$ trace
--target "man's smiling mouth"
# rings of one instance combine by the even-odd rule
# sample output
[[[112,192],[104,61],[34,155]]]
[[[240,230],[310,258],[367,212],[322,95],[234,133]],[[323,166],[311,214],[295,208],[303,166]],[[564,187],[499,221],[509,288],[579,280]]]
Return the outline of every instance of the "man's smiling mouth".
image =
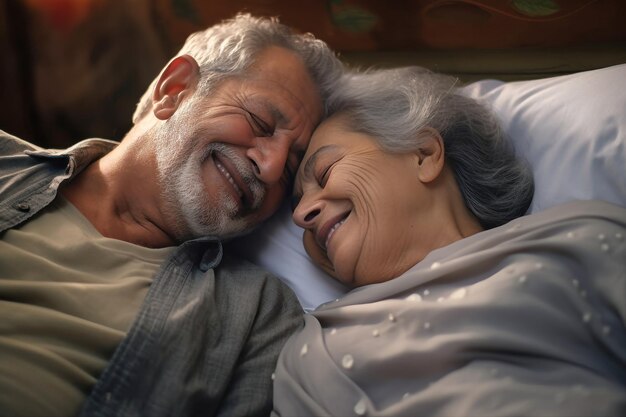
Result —
[[[237,170],[235,165],[225,156],[217,152],[213,152],[212,157],[216,167],[221,174],[223,175],[226,181],[232,188],[235,195],[239,197],[239,200],[243,209],[246,210],[250,209],[254,201],[253,192],[244,180],[241,173]]]
[[[222,174],[226,177],[228,181],[233,187],[241,199],[243,199],[243,193],[230,174],[218,160],[215,160],[215,164]]]

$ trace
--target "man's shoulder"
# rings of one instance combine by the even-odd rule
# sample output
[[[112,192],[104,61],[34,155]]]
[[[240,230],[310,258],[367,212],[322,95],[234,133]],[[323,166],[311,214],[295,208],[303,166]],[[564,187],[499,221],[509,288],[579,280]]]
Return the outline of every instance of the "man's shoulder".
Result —
[[[230,273],[238,273],[238,272],[259,274],[261,276],[274,277],[274,275],[264,268],[253,263],[229,251],[225,251],[223,255],[222,261],[220,263],[220,269],[224,271],[228,271]]]
[[[224,254],[222,261],[215,271],[217,280],[239,293],[251,291],[256,294],[266,302],[274,300],[281,303],[290,304],[301,308],[296,296],[289,286],[276,276],[264,268],[254,264],[233,254]]]
[[[33,155],[44,155],[48,156],[63,155],[81,155],[87,153],[93,159],[91,155],[102,156],[110,151],[120,143],[113,140],[98,138],[91,138],[85,139],[74,144],[70,147],[66,149],[46,149],[4,131],[0,129],[0,155],[12,155],[21,154],[28,150]]]
[[[12,155],[20,153],[27,150],[36,151],[41,149],[40,147],[8,133],[0,129],[0,155]]]
[[[215,274],[224,276],[227,275],[231,278],[238,281],[242,281],[247,284],[259,286],[266,285],[289,288],[275,275],[266,269],[236,255],[231,253],[224,253],[223,257]]]

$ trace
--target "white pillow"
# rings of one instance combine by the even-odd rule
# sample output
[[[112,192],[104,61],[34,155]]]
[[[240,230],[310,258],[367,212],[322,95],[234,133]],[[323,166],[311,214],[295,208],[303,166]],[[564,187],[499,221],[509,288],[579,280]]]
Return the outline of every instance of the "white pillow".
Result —
[[[539,80],[504,83],[492,80],[478,81],[463,88],[467,95],[487,102],[498,116],[505,131],[513,141],[517,152],[527,159],[532,166],[535,182],[535,194],[528,212],[536,212],[572,200],[599,199],[626,206],[626,64],[601,69]]]
[[[528,212],[535,212],[572,200],[599,199],[626,206],[626,64],[607,68],[545,79],[504,83],[496,80],[483,80],[463,87],[464,93],[485,102],[493,108],[520,155],[526,158],[532,166],[535,180],[535,195]],[[281,277],[296,293],[304,309],[310,311],[323,303],[341,297],[348,290],[316,267],[309,259],[301,242],[302,230],[292,222],[290,208],[285,204],[278,213],[251,235],[240,240],[237,244],[242,256]]]
[[[302,242],[303,229],[296,225],[292,220],[290,204],[285,203],[278,212],[251,234],[241,238],[232,247],[244,258],[257,265],[262,266],[282,279],[295,293],[305,311],[311,311],[323,303],[339,298],[350,290],[316,266],[307,255]]]

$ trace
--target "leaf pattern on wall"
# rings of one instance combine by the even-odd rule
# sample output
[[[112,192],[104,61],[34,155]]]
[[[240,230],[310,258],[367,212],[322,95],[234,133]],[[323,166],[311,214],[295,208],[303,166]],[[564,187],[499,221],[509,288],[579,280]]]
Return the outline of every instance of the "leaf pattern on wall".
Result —
[[[558,5],[552,0],[512,0],[512,4],[515,9],[519,12],[525,15],[533,17],[539,17],[548,16],[558,12],[560,9]]]
[[[199,25],[202,23],[200,19],[200,14],[194,5],[194,0],[171,0],[172,9],[175,15],[180,18],[188,21],[194,24]]]
[[[373,27],[377,25],[379,20],[377,16],[366,9],[357,5],[347,4],[342,0],[332,0],[329,2],[330,8],[331,20],[335,26],[347,32],[360,33],[369,32]]]

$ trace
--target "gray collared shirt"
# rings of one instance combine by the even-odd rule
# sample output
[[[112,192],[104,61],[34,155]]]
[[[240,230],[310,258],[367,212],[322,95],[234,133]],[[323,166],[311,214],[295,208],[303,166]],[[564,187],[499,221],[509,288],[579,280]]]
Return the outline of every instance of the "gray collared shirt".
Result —
[[[193,415],[253,416],[269,414],[271,408],[272,386],[271,378],[279,352],[285,342],[302,324],[302,310],[294,294],[274,276],[251,264],[224,254],[221,242],[210,236],[182,243],[161,267],[128,334],[119,346],[85,402],[82,412],[83,416],[154,416]],[[45,150],[0,131],[0,233],[24,222],[53,201],[62,182],[71,180],[87,166],[114,148],[117,142],[100,139],[87,139],[66,150]]]

